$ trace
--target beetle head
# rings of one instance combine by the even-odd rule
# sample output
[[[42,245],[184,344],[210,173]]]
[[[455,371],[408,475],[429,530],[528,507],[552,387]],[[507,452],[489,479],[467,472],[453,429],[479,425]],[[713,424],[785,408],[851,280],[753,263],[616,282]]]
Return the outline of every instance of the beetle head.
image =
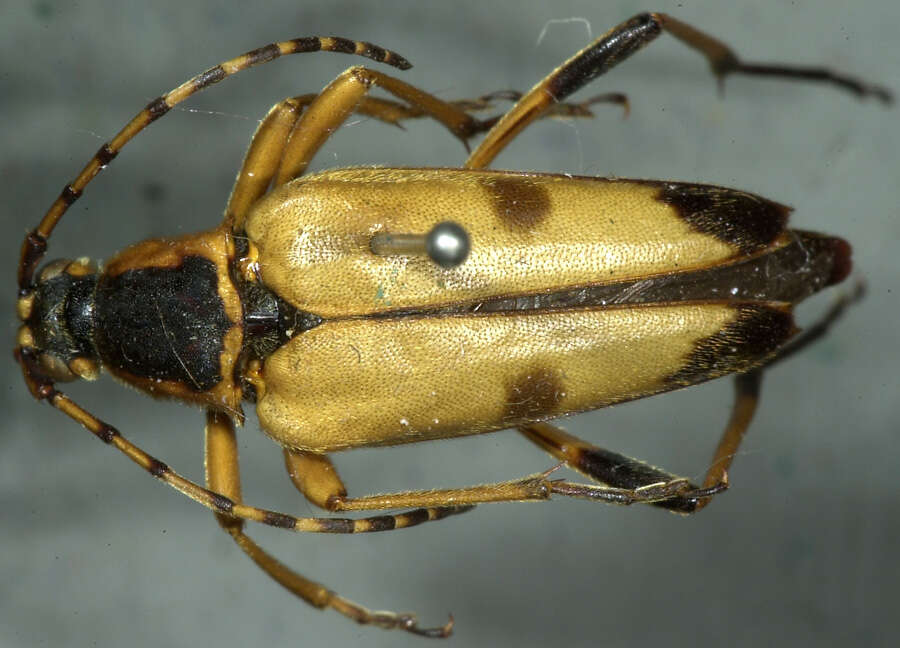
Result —
[[[23,323],[18,332],[16,354],[28,375],[37,380],[68,381],[80,378],[95,380],[99,374],[99,363],[93,341],[93,317],[94,293],[97,281],[97,268],[85,257],[73,261],[62,259],[50,262],[41,269],[34,284],[20,291],[16,312]]]

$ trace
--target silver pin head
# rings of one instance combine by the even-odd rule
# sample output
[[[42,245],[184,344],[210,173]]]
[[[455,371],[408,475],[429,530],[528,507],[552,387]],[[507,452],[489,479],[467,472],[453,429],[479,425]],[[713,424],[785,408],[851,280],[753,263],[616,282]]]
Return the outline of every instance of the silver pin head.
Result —
[[[453,268],[462,264],[468,256],[470,251],[470,239],[465,229],[457,223],[446,221],[435,226],[426,236],[426,250],[429,257],[438,265],[443,268]]]
[[[370,249],[374,254],[382,256],[398,255],[405,256],[427,256],[437,265],[446,269],[457,267],[465,261],[470,251],[470,239],[465,229],[456,223],[445,221],[432,228],[426,235],[412,234],[395,234],[383,232],[374,235],[370,241]]]

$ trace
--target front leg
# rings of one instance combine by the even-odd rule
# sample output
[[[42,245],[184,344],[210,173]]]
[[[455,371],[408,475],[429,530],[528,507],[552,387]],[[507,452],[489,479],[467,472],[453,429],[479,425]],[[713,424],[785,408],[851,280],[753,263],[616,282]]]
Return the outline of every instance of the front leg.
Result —
[[[270,577],[291,592],[309,604],[320,609],[330,608],[358,623],[375,625],[384,629],[399,629],[427,637],[448,637],[452,630],[452,618],[443,626],[432,628],[420,628],[414,615],[382,611],[372,611],[337,594],[323,585],[304,577],[279,561],[254,542],[244,531],[244,520],[232,517],[222,513],[216,513],[217,521],[232,537],[237,545]],[[241,503],[241,490],[236,436],[233,422],[229,416],[207,409],[205,457],[207,487],[237,503]]]

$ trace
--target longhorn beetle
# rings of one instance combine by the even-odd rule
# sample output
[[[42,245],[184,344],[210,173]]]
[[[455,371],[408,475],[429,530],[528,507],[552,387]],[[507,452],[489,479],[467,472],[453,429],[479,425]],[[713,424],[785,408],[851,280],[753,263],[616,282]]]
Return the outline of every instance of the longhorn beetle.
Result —
[[[727,469],[756,408],[762,369],[821,336],[851,300],[842,298],[816,325],[797,337],[791,311],[796,303],[849,275],[851,247],[840,238],[787,228],[788,207],[736,189],[672,181],[630,180],[485,170],[498,153],[533,121],[551,115],[589,116],[591,102],[626,103],[622,95],[603,95],[578,105],[565,98],[666,31],[707,58],[720,83],[730,73],[826,82],[861,96],[891,102],[888,90],[826,69],[743,63],[725,44],[667,15],[646,12],[612,28],[523,94],[501,91],[472,101],[446,102],[383,72],[352,66],[319,93],[284,99],[271,109],[254,135],[219,227],[196,235],[143,241],[119,253],[100,268],[86,259],[52,261],[37,271],[53,229],[89,183],[135,135],[189,96],[242,70],[290,54],[320,50],[355,54],[405,70],[411,65],[395,52],[364,42],[316,36],[274,43],[215,66],[151,102],[95,154],[24,240],[19,267],[17,359],[33,397],[47,401],[156,477],[209,508],[242,550],[276,581],[315,607],[330,608],[356,621],[433,637],[449,636],[453,624],[420,629],[413,615],[370,611],[297,574],[256,545],[244,532],[245,520],[303,532],[352,533],[394,530],[461,513],[482,502],[549,499],[553,494],[620,504],[647,503],[681,513],[695,512],[728,486]],[[695,384],[731,373],[737,374],[735,407],[702,485],[574,438],[546,421]],[[507,482],[459,488],[350,497],[327,455],[335,451],[479,434],[511,427],[595,484],[552,479],[549,472]],[[101,367],[142,391],[203,406],[206,412],[206,487],[192,483],[57,390],[57,381],[98,378]],[[329,136],[355,111],[389,123],[420,117],[436,119],[465,144],[476,134],[487,133],[461,168],[349,168],[303,176],[308,164]],[[243,503],[234,429],[243,419],[241,401],[255,403],[262,430],[282,447],[290,478],[311,502],[331,512],[412,508],[407,512],[363,518],[295,517]],[[502,117],[480,119],[472,114],[504,98],[516,102]],[[394,95],[395,101],[367,96],[374,85]]]

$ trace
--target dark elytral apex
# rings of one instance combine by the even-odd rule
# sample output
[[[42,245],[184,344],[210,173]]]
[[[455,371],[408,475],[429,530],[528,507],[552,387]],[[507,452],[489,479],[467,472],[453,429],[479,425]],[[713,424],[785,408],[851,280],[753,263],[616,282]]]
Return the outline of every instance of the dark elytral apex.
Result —
[[[760,364],[777,351],[797,331],[790,311],[768,305],[752,304],[741,304],[733,307],[737,311],[735,320],[728,324],[720,331],[699,341],[685,366],[666,380],[677,385],[689,385],[731,373],[740,373]]]
[[[742,254],[749,255],[767,248],[786,227],[790,208],[773,201],[748,193],[712,185],[650,181],[644,182],[660,187],[659,201],[674,207],[682,218],[699,232],[714,236],[722,241],[738,248]]]

